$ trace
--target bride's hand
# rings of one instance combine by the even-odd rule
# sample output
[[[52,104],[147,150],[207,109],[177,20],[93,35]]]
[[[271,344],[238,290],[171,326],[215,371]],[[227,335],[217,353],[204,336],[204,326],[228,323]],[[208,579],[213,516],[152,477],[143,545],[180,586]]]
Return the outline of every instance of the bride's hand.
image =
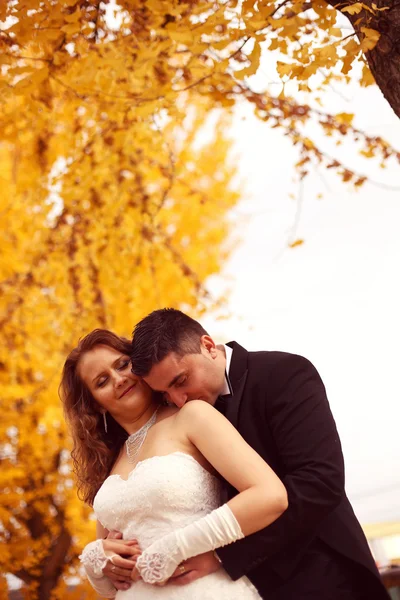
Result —
[[[142,579],[140,574],[136,567],[136,565],[132,570],[131,574],[131,578],[133,582],[137,582],[138,580]],[[167,581],[159,583],[157,582],[156,582],[151,585],[153,585],[161,587],[166,585],[167,583]]]

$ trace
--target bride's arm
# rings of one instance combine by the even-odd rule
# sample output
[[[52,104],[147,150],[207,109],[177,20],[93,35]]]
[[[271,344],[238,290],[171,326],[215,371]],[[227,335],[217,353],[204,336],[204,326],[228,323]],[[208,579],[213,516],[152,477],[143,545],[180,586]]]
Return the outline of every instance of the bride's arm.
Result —
[[[152,583],[165,581],[181,561],[191,557],[226,545],[266,527],[274,521],[287,509],[288,503],[286,490],[283,484],[268,465],[247,443],[225,417],[204,401],[190,401],[176,415],[178,427],[209,462],[239,493],[225,505],[186,527],[165,536],[150,546],[137,561],[137,568],[144,580]]]
[[[127,589],[130,585],[116,587],[110,579],[105,575],[103,571],[110,561],[113,565],[112,569],[119,571],[127,569],[132,570],[135,563],[119,556],[122,554],[136,556],[138,551],[136,542],[130,541],[102,539],[109,533],[97,520],[96,527],[96,531],[97,539],[86,545],[80,557],[80,559],[84,567],[88,580],[97,593],[106,598],[114,598],[118,589]]]
[[[261,457],[243,438],[230,422],[211,405],[203,401],[191,401],[182,408],[177,416],[181,422],[188,438],[220,475],[234,487],[240,493],[230,500],[227,504],[236,518],[245,537],[266,527],[278,518],[288,508],[288,498],[285,486],[275,473]]]

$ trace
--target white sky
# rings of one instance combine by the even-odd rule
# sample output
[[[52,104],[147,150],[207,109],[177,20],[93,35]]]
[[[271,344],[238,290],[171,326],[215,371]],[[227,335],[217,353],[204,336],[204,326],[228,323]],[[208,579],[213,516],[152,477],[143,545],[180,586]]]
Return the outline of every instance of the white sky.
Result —
[[[399,276],[400,252],[400,165],[393,163],[383,171],[377,162],[358,157],[356,144],[350,141],[338,149],[329,144],[330,140],[320,137],[321,145],[361,172],[368,173],[374,180],[399,189],[393,190],[369,184],[356,191],[341,182],[330,172],[313,172],[304,185],[301,216],[295,237],[305,238],[305,245],[291,249],[286,246],[294,224],[297,203],[289,198],[289,192],[298,190],[291,181],[297,152],[282,132],[260,122],[245,106],[237,114],[232,129],[240,164],[240,175],[246,180],[246,196],[233,213],[234,234],[241,238],[221,276],[209,280],[209,289],[216,294],[228,286],[232,289],[228,306],[232,315],[228,320],[217,321],[211,315],[202,322],[219,341],[234,339],[250,350],[264,349],[289,351],[306,356],[315,364],[325,383],[344,449],[348,493],[359,519],[364,523],[400,519],[400,471],[398,467],[400,452],[400,386],[399,382],[400,296]],[[400,149],[400,123],[376,87],[365,89],[355,85],[326,94],[324,105],[333,112],[355,112],[355,126],[375,135],[381,135]],[[257,84],[277,79],[272,66],[267,64],[257,76]],[[316,199],[319,192],[324,194],[323,199]]]

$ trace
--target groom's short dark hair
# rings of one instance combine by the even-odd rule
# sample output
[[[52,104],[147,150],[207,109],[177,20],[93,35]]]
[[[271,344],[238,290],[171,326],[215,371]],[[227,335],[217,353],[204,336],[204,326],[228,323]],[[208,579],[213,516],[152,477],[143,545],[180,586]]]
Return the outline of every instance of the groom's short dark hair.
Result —
[[[166,308],[154,311],[138,322],[133,331],[132,349],[131,353],[132,371],[139,376],[146,376],[154,365],[160,363],[169,353],[175,353],[180,356],[187,354],[193,354],[200,353],[201,349],[200,339],[204,335],[208,335],[206,331],[201,324],[181,311],[171,308]]]

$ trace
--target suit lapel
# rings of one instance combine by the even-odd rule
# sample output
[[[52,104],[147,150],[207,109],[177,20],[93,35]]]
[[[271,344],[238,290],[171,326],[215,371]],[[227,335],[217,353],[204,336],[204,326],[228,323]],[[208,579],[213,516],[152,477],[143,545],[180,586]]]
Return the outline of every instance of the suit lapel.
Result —
[[[229,376],[234,396],[227,401],[225,415],[235,428],[237,428],[238,424],[239,411],[248,372],[247,366],[248,354],[246,350],[235,342],[231,342],[228,344],[233,350],[232,358],[229,372]]]
[[[237,430],[238,424],[239,411],[248,371],[247,366],[248,355],[247,351],[234,341],[228,344],[233,350],[232,358],[229,371],[229,377],[233,393],[233,396],[226,401],[224,413],[225,416]],[[237,493],[226,481],[221,490],[221,503],[225,503]]]

